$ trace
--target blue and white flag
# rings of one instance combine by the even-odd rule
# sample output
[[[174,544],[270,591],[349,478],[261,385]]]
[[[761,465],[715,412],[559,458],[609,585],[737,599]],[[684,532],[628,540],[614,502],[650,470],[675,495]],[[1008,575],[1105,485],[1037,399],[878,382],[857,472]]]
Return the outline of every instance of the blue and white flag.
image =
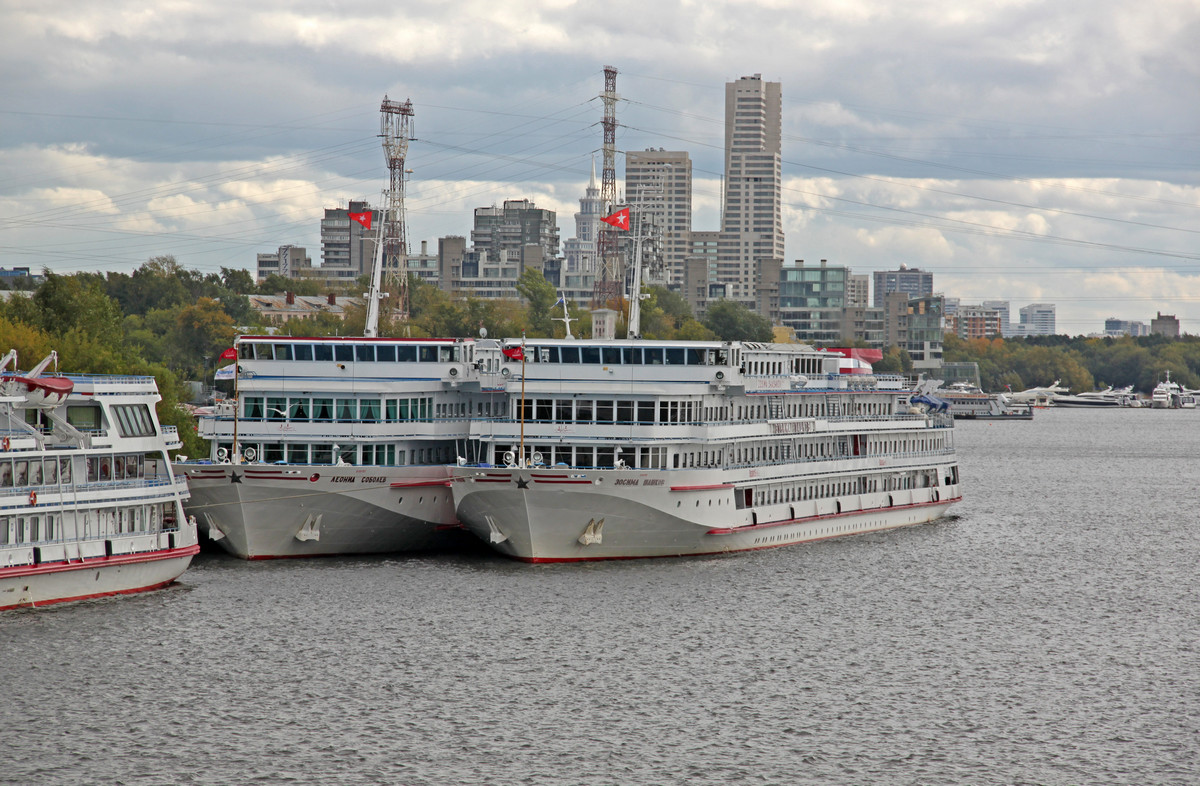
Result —
[[[559,298],[556,302],[553,307],[556,307],[565,303],[565,297],[561,295],[560,296]]]
[[[217,370],[214,376],[214,380],[230,380],[234,379],[236,364],[231,364]]]

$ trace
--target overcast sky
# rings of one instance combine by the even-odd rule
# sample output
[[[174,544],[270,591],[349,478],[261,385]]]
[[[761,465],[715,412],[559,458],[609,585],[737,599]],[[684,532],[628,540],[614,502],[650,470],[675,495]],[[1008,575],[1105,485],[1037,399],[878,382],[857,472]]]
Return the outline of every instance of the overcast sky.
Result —
[[[562,238],[574,236],[573,216],[601,144],[603,66],[618,67],[618,149],[688,150],[696,176],[694,229],[718,229],[724,83],[752,73],[783,84],[783,206],[788,259],[846,264],[861,274],[906,264],[934,271],[935,289],[968,302],[1008,298],[1013,310],[1033,302],[1057,303],[1060,333],[1101,331],[1106,315],[1147,322],[1158,312],[1178,314],[1187,332],[1200,332],[1200,4],[1193,0],[1038,2],[1031,0],[949,1],[775,0],[342,3],[315,0],[160,3],[0,0],[0,267],[129,272],[155,255],[172,254],[186,267],[214,273],[223,267],[254,270],[255,255],[288,244],[305,246],[318,263],[321,211],[360,198],[377,203],[388,176],[378,135],[380,99],[413,100],[415,115],[407,209],[411,247],[447,234],[470,235],[472,208],[525,197],[557,212]]]

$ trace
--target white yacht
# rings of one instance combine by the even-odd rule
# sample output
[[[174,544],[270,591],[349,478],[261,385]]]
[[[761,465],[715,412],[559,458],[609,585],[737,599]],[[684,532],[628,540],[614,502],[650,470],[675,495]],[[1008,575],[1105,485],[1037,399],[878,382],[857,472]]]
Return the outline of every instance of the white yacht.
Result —
[[[1177,383],[1171,381],[1169,369],[1165,375],[1165,380],[1159,383],[1152,392],[1150,401],[1152,408],[1182,409],[1194,409],[1197,405],[1197,398],[1194,392],[1187,390]]]
[[[961,497],[952,418],[943,402],[907,388],[901,377],[838,373],[840,356],[801,345],[633,340],[530,339],[526,342],[477,341],[475,350],[482,386],[505,391],[503,407],[470,423],[472,448],[467,466],[453,466],[453,493],[460,522],[501,554],[536,562],[710,554],[771,547],[930,522]]]
[[[186,570],[198,549],[196,524],[185,520],[181,503],[187,496],[187,482],[173,475],[167,451],[182,447],[176,429],[159,423],[154,408],[160,397],[153,377],[69,375],[46,373],[56,354],[52,354],[28,373],[8,372],[16,363],[16,352],[8,353],[0,369],[0,610],[146,591],[170,584]]]

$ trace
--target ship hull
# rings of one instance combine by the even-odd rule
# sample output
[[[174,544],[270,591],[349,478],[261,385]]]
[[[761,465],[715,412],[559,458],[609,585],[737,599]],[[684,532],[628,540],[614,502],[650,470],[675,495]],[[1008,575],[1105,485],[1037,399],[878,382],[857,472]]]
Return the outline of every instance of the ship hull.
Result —
[[[497,482],[503,474],[493,470],[482,474],[460,471],[454,487],[460,522],[499,553],[531,563],[717,554],[776,547],[926,523],[941,517],[958,498],[957,486],[847,496],[843,498],[737,509],[733,485],[711,482],[712,478],[675,478],[668,482],[638,473],[598,471],[539,481],[536,476],[519,476],[530,488]],[[538,487],[539,482],[559,484],[557,488]],[[657,484],[652,487],[639,485],[648,480]]]
[[[457,525],[445,467],[411,467],[279,465],[179,464],[175,471],[188,478],[191,497],[184,510],[196,518],[201,530],[228,552],[244,559],[261,559],[439,550],[474,544]]]
[[[155,590],[171,584],[185,572],[200,547],[193,545],[156,552],[108,556],[72,561],[7,567],[0,570],[0,610],[24,607],[35,607],[67,602]]]

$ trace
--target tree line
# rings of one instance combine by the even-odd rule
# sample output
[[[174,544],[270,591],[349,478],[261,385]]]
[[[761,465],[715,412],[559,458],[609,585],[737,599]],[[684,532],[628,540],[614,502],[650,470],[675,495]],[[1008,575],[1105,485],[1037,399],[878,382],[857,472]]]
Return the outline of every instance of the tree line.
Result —
[[[270,326],[250,304],[249,295],[293,293],[303,295],[325,294],[319,282],[294,280],[275,275],[257,284],[247,271],[222,268],[218,275],[183,268],[171,255],[154,257],[131,273],[76,273],[62,276],[45,270],[41,284],[23,278],[0,304],[0,353],[16,348],[23,368],[30,368],[53,350],[58,352],[60,370],[69,373],[150,375],[156,377],[162,397],[158,410],[161,422],[178,427],[187,454],[204,453],[204,443],[195,436],[193,416],[179,405],[191,399],[186,380],[212,382],[222,352],[232,346],[237,334],[265,333]],[[518,283],[511,300],[458,299],[414,277],[409,280],[410,318],[405,322],[383,321],[379,327],[380,336],[473,337],[484,327],[492,337],[548,337],[565,335],[556,290],[541,274],[529,269]],[[772,340],[769,321],[738,304],[715,304],[703,320],[695,320],[685,299],[665,289],[651,287],[642,303],[642,335],[648,338],[675,339]],[[366,309],[347,305],[345,320],[328,313],[289,321],[275,328],[280,334],[314,336],[363,335]],[[568,305],[574,336],[590,336],[590,310],[574,303]],[[342,295],[364,294],[367,283],[364,277]],[[398,305],[395,292],[380,310],[385,314]],[[623,317],[618,324],[618,335],[624,335]]]
[[[1142,337],[1088,337],[1046,336],[1004,339],[997,337],[966,340],[948,334],[944,340],[944,361],[949,362],[976,362],[979,366],[981,387],[986,391],[999,392],[1009,389],[1016,391],[1050,384],[1056,380],[1076,393],[1109,387],[1133,386],[1136,391],[1148,393],[1170,372],[1171,380],[1190,388],[1200,387],[1200,337],[1187,335],[1177,339],[1157,335]]]

